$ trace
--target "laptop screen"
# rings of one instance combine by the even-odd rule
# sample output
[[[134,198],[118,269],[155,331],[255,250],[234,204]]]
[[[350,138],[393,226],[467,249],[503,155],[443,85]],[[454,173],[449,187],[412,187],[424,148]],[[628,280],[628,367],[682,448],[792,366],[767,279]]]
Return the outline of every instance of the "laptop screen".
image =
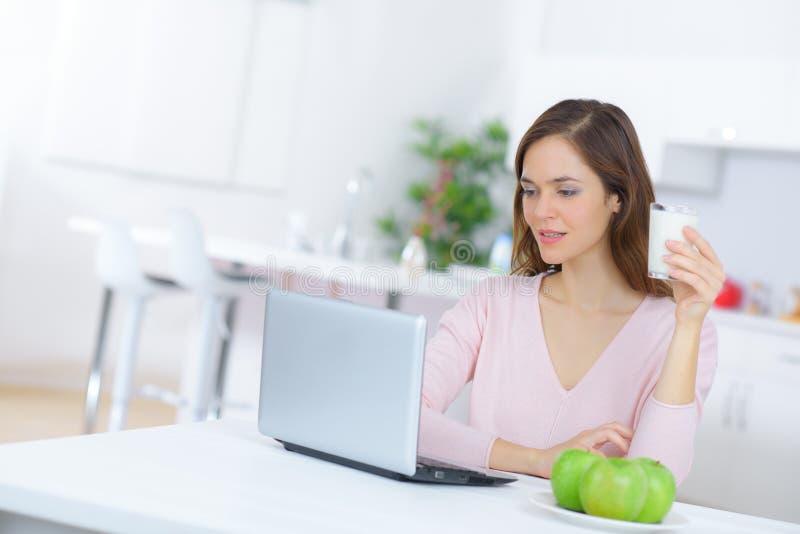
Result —
[[[267,436],[338,456],[412,476],[416,469],[417,446],[426,326],[424,316],[355,304],[347,301],[313,296],[273,289],[267,296],[263,343],[259,413],[259,430]]]

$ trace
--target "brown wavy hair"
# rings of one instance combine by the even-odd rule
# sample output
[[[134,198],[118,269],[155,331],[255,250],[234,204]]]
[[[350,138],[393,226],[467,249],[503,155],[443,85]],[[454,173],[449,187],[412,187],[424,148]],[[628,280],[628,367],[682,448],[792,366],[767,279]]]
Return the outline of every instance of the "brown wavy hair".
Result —
[[[515,170],[517,182],[514,200],[513,244],[510,274],[531,276],[548,270],[549,265],[542,259],[536,240],[524,218],[522,205],[523,191],[520,181],[524,156],[530,145],[542,138],[554,135],[559,136],[571,144],[582,157],[585,163],[600,177],[607,198],[616,192],[621,202],[620,212],[613,215],[610,224],[610,244],[614,261],[632,289],[658,297],[665,296],[673,298],[673,290],[667,282],[647,277],[649,213],[649,204],[655,200],[653,187],[636,132],[628,116],[617,106],[595,100],[571,99],[555,104],[539,116],[523,136],[516,151]],[[558,264],[549,269],[558,272],[562,266]]]

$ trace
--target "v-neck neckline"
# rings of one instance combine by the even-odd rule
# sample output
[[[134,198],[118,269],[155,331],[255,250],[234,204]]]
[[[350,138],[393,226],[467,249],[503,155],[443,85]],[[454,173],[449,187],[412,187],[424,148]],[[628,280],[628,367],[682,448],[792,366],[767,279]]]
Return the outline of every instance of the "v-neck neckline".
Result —
[[[545,333],[542,313],[540,305],[540,289],[541,283],[546,274],[543,273],[538,279],[534,286],[536,323],[541,331],[541,337],[543,354],[552,379],[559,391],[564,396],[568,396],[581,386],[607,356],[611,348],[618,344],[619,340],[630,327],[630,326],[641,313],[650,298],[650,294],[646,294],[644,298],[596,359],[591,366],[571,389],[566,389],[563,385],[555,369],[550,353]]]

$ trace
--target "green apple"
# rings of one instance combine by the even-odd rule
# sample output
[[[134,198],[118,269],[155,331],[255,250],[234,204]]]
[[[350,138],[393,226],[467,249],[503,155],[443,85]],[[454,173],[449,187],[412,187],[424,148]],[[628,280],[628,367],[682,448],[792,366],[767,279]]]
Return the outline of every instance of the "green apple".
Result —
[[[648,488],[644,506],[638,517],[634,521],[645,523],[659,523],[669,511],[675,498],[676,484],[672,472],[665,466],[659,462],[649,458],[642,457],[631,460],[639,463],[646,472]]]
[[[582,505],[586,513],[590,515],[622,520],[631,521],[638,517],[642,510],[645,502],[648,485],[645,471],[639,462],[635,462],[622,458],[601,459],[596,462],[583,474],[579,486],[579,494]]]
[[[559,454],[554,463],[551,472],[551,485],[553,493],[559,506],[572,510],[580,512],[584,511],[580,501],[579,492],[579,484],[581,476],[596,461],[602,457],[580,449],[567,449]]]

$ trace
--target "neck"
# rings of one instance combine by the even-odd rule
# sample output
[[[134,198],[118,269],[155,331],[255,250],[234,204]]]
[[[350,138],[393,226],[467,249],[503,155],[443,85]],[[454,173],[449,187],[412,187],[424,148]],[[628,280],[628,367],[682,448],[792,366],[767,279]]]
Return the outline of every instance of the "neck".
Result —
[[[548,277],[547,283],[553,298],[579,311],[590,313],[629,308],[631,300],[642,295],[636,294],[614,262],[608,244],[604,247],[596,247],[562,264],[562,271]]]

